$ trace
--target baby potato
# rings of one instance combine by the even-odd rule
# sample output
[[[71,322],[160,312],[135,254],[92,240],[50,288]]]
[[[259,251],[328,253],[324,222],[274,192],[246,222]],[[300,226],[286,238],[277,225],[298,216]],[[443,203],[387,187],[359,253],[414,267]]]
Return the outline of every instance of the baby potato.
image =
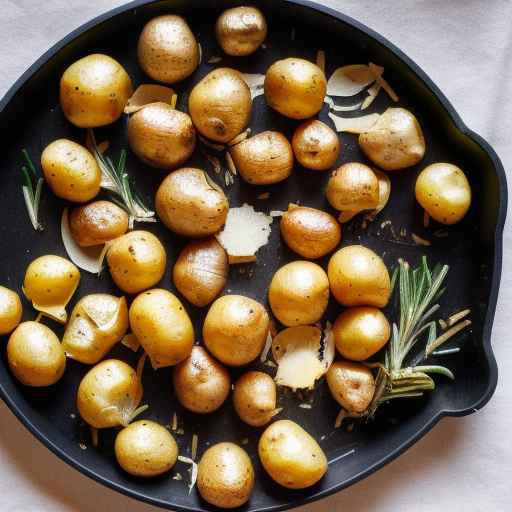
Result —
[[[269,290],[269,301],[272,311],[278,320],[285,326],[291,326],[312,324],[320,320],[327,306],[329,297],[329,282],[325,271],[317,264],[307,261],[294,261],[283,266],[273,275]]]
[[[241,6],[225,10],[217,20],[215,28],[216,37],[219,44],[225,53],[232,56],[246,56],[252,54],[261,46],[267,35],[267,24],[263,13],[255,7],[249,6]]]
[[[313,259],[319,259],[335,249],[339,244],[341,240],[341,227],[333,216],[319,209],[300,206],[289,210],[283,214],[280,224],[280,228],[283,239],[289,248],[304,258]]]
[[[142,161],[153,167],[171,170],[183,164],[193,153],[196,143],[196,131],[188,114],[181,112],[162,102],[156,102],[145,106],[130,117],[128,124],[128,141],[131,149]]]
[[[132,82],[126,71],[121,64],[111,57],[101,54],[91,54],[75,62],[66,69],[60,80],[60,103],[64,114],[71,123],[81,128],[94,128],[114,123],[122,114],[125,106],[132,93]]]
[[[355,215],[363,210],[374,209],[379,205],[379,179],[373,170],[369,167],[363,164],[356,162],[351,162],[343,165],[333,172],[328,182],[326,193],[326,197],[333,208],[343,212],[343,217],[340,219],[345,222],[351,219]]]
[[[292,489],[302,489],[312,486],[322,478],[328,469],[326,456],[314,438],[295,422],[288,420],[281,420],[273,423],[265,430],[259,441],[258,452],[261,463],[270,477],[280,485]]]
[[[128,310],[125,298],[102,293],[100,294],[91,294],[84,297],[75,305],[63,336],[62,346],[67,356],[71,358],[86,364],[94,364],[100,361],[126,333],[128,328]]]
[[[208,238],[191,242],[184,247],[179,256],[173,269],[173,282],[177,289],[190,302],[198,307],[204,307],[215,299],[225,287],[227,280],[229,267],[227,254],[223,247],[219,244],[215,238]]]
[[[173,385],[176,396],[181,404],[190,411],[203,414],[212,412],[220,408],[229,394],[231,387],[229,372],[202,347],[196,345],[192,349],[190,356],[173,368]]]
[[[182,168],[168,175],[161,184],[156,194],[155,204],[158,215],[164,224],[172,231],[178,234],[189,237],[204,237],[214,234],[219,231],[225,223],[229,207],[228,201],[222,189],[211,180],[203,170],[194,168]]]
[[[190,115],[197,130],[204,136],[216,142],[226,143],[232,140],[246,128],[250,120],[252,103],[250,90],[239,71],[228,68],[217,68],[204,77],[200,82],[195,85],[190,94],[188,102]]]
[[[293,119],[304,119],[314,116],[322,109],[326,92],[326,79],[323,71],[315,64],[300,58],[287,58],[276,62],[269,67],[265,75],[264,90],[268,105],[283,115]]]
[[[21,320],[23,312],[22,304],[19,295],[15,292],[3,286],[0,286],[0,335],[5,335],[11,333],[19,324]]]
[[[69,201],[81,203],[91,200],[100,192],[101,172],[92,154],[84,147],[68,139],[58,139],[47,146],[41,155],[41,163],[43,174],[48,185],[56,196]]]
[[[198,465],[197,488],[202,498],[211,505],[222,508],[238,508],[249,500],[254,486],[254,471],[251,460],[245,450],[233,443],[223,442],[214,445],[207,449],[201,458]]]
[[[174,15],[162,15],[152,19],[145,25],[139,38],[137,51],[139,64],[146,74],[154,80],[170,84],[182,81],[193,73],[199,65],[200,56],[198,44],[186,21],[182,17]]]
[[[284,180],[291,174],[293,167],[293,153],[291,145],[283,134],[275,131],[264,131],[237,144],[229,149],[236,168],[243,179],[247,182],[254,185],[265,185],[277,183]]]
[[[340,151],[340,141],[337,133],[324,123],[316,119],[311,119],[300,124],[296,129],[293,135],[292,142],[293,151],[298,162],[304,167],[312,170],[323,171],[332,167],[338,158]]]
[[[231,366],[239,366],[247,364],[257,358],[265,344],[269,329],[269,317],[264,307],[258,302],[248,297],[237,295],[228,295],[218,298],[211,306],[203,323],[203,339],[206,346],[213,356],[225,364]]]
[[[380,308],[387,305],[391,291],[389,273],[383,261],[375,252],[361,245],[351,245],[338,250],[330,259],[328,266],[328,274],[331,291],[338,302],[345,306],[374,306]]]
[[[183,305],[175,295],[163,289],[152,289],[137,296],[129,310],[129,318],[131,329],[149,357],[153,368],[159,368],[178,364],[190,355],[194,341],[194,330],[190,319]]]
[[[43,387],[55,384],[63,375],[66,365],[66,357],[58,338],[53,331],[46,326],[37,322],[29,321],[19,324],[11,335],[7,344],[7,356],[9,367],[14,375],[22,384],[33,387]]]
[[[361,413],[365,411],[371,403],[375,392],[375,383],[373,375],[369,368],[360,363],[347,361],[336,361],[330,367],[326,375],[327,383],[333,397],[348,413]]]
[[[471,200],[472,194],[470,185],[462,169],[452,164],[446,163],[436,163],[428,166],[420,173],[416,181],[415,188],[415,195],[418,202],[433,219],[443,224],[451,225],[460,221],[466,214],[471,204]]]
[[[338,316],[332,328],[332,331],[337,349],[344,358],[354,361],[364,361],[379,351],[389,340],[391,331],[389,322],[383,313],[375,307],[361,306],[346,309]]]
[[[240,419],[251,426],[258,427],[268,424],[278,411],[276,407],[277,396],[276,385],[273,379],[268,374],[258,371],[249,371],[241,376],[234,386],[233,401],[235,409]]]
[[[61,323],[66,323],[67,319],[67,313],[65,308],[78,287],[80,280],[80,273],[77,267],[68,260],[59,256],[51,255],[46,255],[38,258],[31,262],[26,272],[23,285],[23,290],[25,295],[32,303],[34,309],[55,320]]]
[[[153,421],[147,420],[139,420],[127,426],[118,433],[115,440],[115,453],[117,461],[123,470],[134,476],[141,477],[153,477],[169,471],[177,461],[178,451],[177,443],[166,428]]]
[[[387,171],[400,170],[415,165],[423,158],[426,149],[425,140],[420,126],[415,116],[408,110],[401,108],[388,108],[379,118],[370,130],[359,135],[359,146],[368,158],[379,167]]]
[[[69,217],[70,230],[73,238],[79,246],[86,247],[100,245],[115,239],[127,232],[129,225],[129,220],[127,212],[112,202],[103,200],[99,200],[86,205],[77,207],[71,210]]]
[[[122,361],[115,359],[109,359],[99,363],[89,370],[80,382],[77,394],[77,408],[83,420],[91,426],[98,429],[128,425],[136,414],[136,410],[141,400],[143,392],[141,380],[133,368]]]
[[[110,273],[116,285],[123,291],[130,294],[138,293],[151,287],[158,283],[164,275],[167,257],[164,247],[156,236],[147,231],[135,230],[115,239],[110,246],[106,256]]]

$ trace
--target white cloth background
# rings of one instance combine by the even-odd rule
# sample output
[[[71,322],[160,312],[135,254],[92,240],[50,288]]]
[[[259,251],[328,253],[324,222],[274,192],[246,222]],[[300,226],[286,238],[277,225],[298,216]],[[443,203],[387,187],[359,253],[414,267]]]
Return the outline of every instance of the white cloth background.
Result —
[[[429,434],[400,458],[364,481],[332,497],[297,510],[312,512],[326,512],[351,510],[359,512],[429,512],[444,510],[503,512],[512,510],[512,443],[509,436],[512,429],[512,347],[508,322],[512,303],[511,230],[509,221],[505,233],[504,271],[493,334],[493,343],[500,370],[498,388],[491,402],[477,414],[461,419],[445,419]],[[391,40],[422,67],[447,96],[468,125],[491,143],[501,157],[506,168],[512,165],[512,1],[506,0],[322,0],[326,3],[365,23]],[[1,402],[0,408],[0,509],[4,512],[94,512],[103,511],[158,512],[156,508],[136,502],[101,486],[70,468],[54,456],[27,432]],[[77,26],[112,7],[122,4],[124,0],[0,0],[0,96],[4,94],[19,75],[48,48]]]

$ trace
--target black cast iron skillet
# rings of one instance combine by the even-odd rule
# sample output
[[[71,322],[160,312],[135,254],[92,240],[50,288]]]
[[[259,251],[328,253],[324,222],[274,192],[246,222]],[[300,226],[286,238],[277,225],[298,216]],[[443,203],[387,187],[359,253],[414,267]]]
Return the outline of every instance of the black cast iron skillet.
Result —
[[[298,421],[319,440],[330,462],[326,478],[309,490],[292,492],[278,487],[265,475],[257,459],[256,448],[260,430],[247,428],[237,419],[230,403],[209,417],[198,417],[181,409],[172,396],[170,369],[144,371],[145,400],[151,407],[145,415],[167,425],[175,411],[186,434],[177,437],[182,454],[188,455],[192,433],[199,435],[199,456],[209,444],[224,440],[240,442],[245,438],[257,472],[257,485],[246,511],[281,510],[315,500],[347,487],[391,461],[419,439],[444,416],[463,416],[479,409],[490,399],[497,382],[497,367],[489,344],[501,273],[502,235],[507,201],[505,176],[502,164],[490,146],[465,126],[449,102],[420,68],[384,38],[355,21],[328,8],[303,0],[267,0],[258,2],[270,23],[266,48],[245,59],[223,58],[222,64],[248,72],[264,72],[270,63],[282,57],[297,56],[313,59],[318,48],[327,51],[327,76],[339,65],[372,61],[386,67],[385,75],[400,96],[400,104],[417,113],[429,146],[422,164],[392,176],[392,200],[378,220],[363,231],[357,219],[345,229],[343,244],[362,243],[379,252],[391,268],[399,256],[415,264],[424,253],[432,264],[438,261],[451,265],[442,305],[444,316],[468,306],[472,311],[473,328],[453,343],[463,347],[460,353],[436,359],[455,371],[455,383],[438,377],[436,391],[423,399],[401,400],[382,408],[374,422],[358,425],[350,432],[333,428],[337,410],[323,383],[316,389],[313,410],[299,409],[300,398],[281,396],[282,416]],[[58,104],[58,80],[64,69],[75,60],[94,51],[110,54],[124,65],[136,84],[149,82],[137,66],[135,49],[139,33],[145,21],[163,12],[184,14],[203,46],[203,64],[191,78],[178,86],[180,109],[186,109],[189,88],[214,67],[205,62],[212,55],[222,55],[213,37],[213,21],[222,9],[234,3],[221,0],[171,0],[154,2],[138,0],[101,16],[79,28],[43,55],[15,84],[0,103],[0,129],[3,155],[0,176],[0,283],[19,290],[27,264],[37,256],[50,253],[66,256],[60,238],[59,221],[63,203],[46,191],[41,214],[47,229],[42,233],[33,232],[22,203],[19,167],[21,149],[26,147],[36,161],[46,144],[61,136],[83,141],[84,134],[65,121]],[[3,349],[0,367],[0,395],[25,426],[52,451],[81,472],[110,487],[142,501],[177,510],[210,510],[194,490],[189,496],[185,482],[172,480],[170,474],[148,481],[131,478],[117,467],[113,454],[114,431],[101,432],[99,449],[92,449],[88,430],[81,422],[74,407],[77,386],[88,367],[70,361],[63,379],[50,389],[28,389],[16,383],[8,371]],[[423,166],[434,161],[450,161],[464,168],[475,193],[470,214],[459,225],[449,228],[448,238],[436,238],[431,233],[440,226],[424,229],[413,195],[414,178]],[[322,192],[328,175],[296,168],[293,176],[284,183],[258,190],[239,182],[227,190],[232,206],[248,202],[262,210],[285,209],[289,201],[329,209]],[[275,225],[270,244],[260,251],[258,263],[247,268],[232,267],[226,292],[240,293],[265,301],[267,285],[275,269],[296,257],[280,244],[279,231]],[[254,132],[275,127],[290,136],[296,124],[267,109],[262,95],[254,103],[251,126]],[[163,175],[146,167],[129,153],[128,167],[147,202],[152,204],[154,192]],[[111,140],[110,154],[115,157],[126,144],[125,119],[97,132],[98,138]],[[82,283],[75,299],[96,290],[117,292],[106,271],[99,279],[82,271]],[[158,225],[140,225],[155,232],[165,244],[172,262],[185,242]],[[353,135],[342,135],[343,148],[339,161],[364,160]],[[398,242],[380,223],[391,219],[397,233],[403,227],[409,235]],[[431,247],[417,247],[409,240],[412,232],[435,241]],[[136,356],[121,345],[111,353],[134,364]],[[199,332],[205,312],[186,304]],[[383,92],[369,111],[382,112],[390,102]],[[203,154],[198,149],[189,164],[209,168]],[[340,307],[331,302],[326,318],[334,319]],[[171,289],[170,267],[160,286]],[[258,201],[256,196],[267,190],[271,192],[270,200]],[[179,463],[173,471],[187,476],[186,467]],[[36,316],[25,303],[25,320]],[[387,314],[396,320],[397,307],[391,306]],[[329,122],[325,108],[319,117]]]

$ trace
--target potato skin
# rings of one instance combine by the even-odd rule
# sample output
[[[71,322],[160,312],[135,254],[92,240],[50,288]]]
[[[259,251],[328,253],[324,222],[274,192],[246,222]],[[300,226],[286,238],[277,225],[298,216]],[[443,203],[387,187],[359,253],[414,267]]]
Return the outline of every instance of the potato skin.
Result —
[[[199,65],[199,50],[197,42],[185,19],[179,16],[171,15],[164,15],[153,18],[145,25],[139,38],[137,51],[139,64],[147,75],[157,81],[170,84],[182,81],[193,73]]]
[[[153,167],[170,170],[182,165],[193,153],[196,143],[196,131],[188,114],[181,112],[162,102],[156,102],[145,106],[130,117],[128,124],[128,140],[131,149],[142,161]]]
[[[150,420],[139,420],[127,426],[117,434],[115,441],[115,453],[117,461],[124,471],[138,477],[153,477],[164,473],[170,470],[176,462],[178,454],[178,447],[172,435],[162,426]]]
[[[284,180],[291,174],[293,167],[293,153],[291,145],[284,135],[275,131],[264,131],[237,144],[230,149],[230,153],[237,169],[243,179],[249,183],[255,185],[265,185],[277,183]]]
[[[236,508],[249,501],[254,485],[254,471],[251,460],[244,449],[233,443],[223,442],[212,446],[206,450],[201,458],[198,466],[197,487],[202,498],[212,505],[222,508]]]
[[[142,384],[134,369],[124,362],[116,359],[108,359],[99,363],[89,370],[82,379],[78,388],[76,404],[81,417],[87,423],[95,428],[109,428],[129,424],[130,416],[140,403],[143,393]]]
[[[323,451],[314,438],[295,422],[288,420],[281,420],[273,423],[265,430],[260,439],[258,447],[259,458],[264,468],[271,478],[281,486],[292,489],[302,489],[312,486],[323,477],[327,470],[327,460]]]
[[[250,90],[240,73],[234,69],[226,68],[217,68],[204,77],[191,91],[188,102],[190,115],[197,130],[204,136],[216,142],[226,143],[232,140],[246,128],[250,121],[252,101]]]
[[[257,358],[264,346],[269,330],[269,317],[264,307],[258,302],[250,298],[239,295],[226,295],[217,299],[211,306],[206,316],[203,326],[203,340],[209,351],[218,359],[225,364],[231,366],[239,366],[247,364]]]
[[[231,382],[229,374],[223,365],[216,360],[202,347],[196,345],[192,349],[190,356],[173,368],[173,383],[175,395],[183,406],[190,411],[203,414],[210,413],[220,408],[228,396],[231,388]]]
[[[293,119],[306,119],[315,115],[322,109],[326,92],[326,79],[322,70],[315,64],[301,58],[287,58],[276,62],[269,67],[266,73],[264,85],[265,96],[268,105],[283,115]]]
[[[384,314],[378,309],[374,307],[362,306],[356,306],[345,310],[339,315],[333,325],[332,330],[337,350],[345,358],[354,361],[364,361],[376,353],[388,342],[391,333],[391,329],[388,321]]]
[[[183,248],[173,268],[173,283],[181,294],[190,302],[198,307],[204,307],[215,299],[225,287],[227,280],[229,267],[227,253],[214,237],[190,242]]]
[[[135,230],[116,239],[109,248],[106,256],[110,273],[116,285],[125,293],[134,294],[150,288],[159,282],[164,275],[167,257],[164,247],[156,236],[147,231]]]
[[[93,199],[100,192],[101,172],[92,154],[84,147],[68,139],[58,139],[47,146],[41,156],[41,164],[44,178],[55,195],[63,199],[74,202],[82,203]]]
[[[59,340],[53,331],[43,324],[36,322],[29,321],[19,324],[11,335],[7,344],[7,357],[10,369],[14,375],[22,384],[33,387],[43,387],[55,384],[63,375],[66,365],[66,358]]]
[[[225,53],[232,56],[246,56],[252,54],[261,46],[267,35],[267,24],[263,13],[255,7],[242,6],[225,10],[217,20],[215,28],[216,37],[219,44]]]
[[[156,194],[155,204],[158,215],[164,224],[172,231],[178,234],[189,237],[204,237],[214,234],[219,231],[225,223],[229,207],[229,203],[222,189],[209,180],[204,170],[193,168],[181,168],[168,175],[161,184]]]
[[[258,371],[250,371],[245,373],[239,378],[234,387],[233,400],[234,407],[240,419],[251,426],[258,427],[263,426],[269,423],[276,412],[277,393],[275,381],[268,374]]]
[[[304,258],[313,259],[319,259],[335,249],[339,244],[341,240],[341,227],[333,216],[321,210],[302,206],[291,209],[284,213],[281,219],[280,228],[283,239],[289,248]]]
[[[133,332],[147,353],[154,368],[158,368],[175,365],[184,360],[190,355],[194,341],[194,329],[191,321],[185,309],[179,299],[167,290],[159,289],[152,289],[138,295],[131,305],[129,312],[130,325]]]
[[[401,108],[388,108],[380,117],[374,126],[367,132],[359,134],[359,144],[362,150],[371,161],[384,170],[389,171],[400,170],[417,164],[423,157],[426,149],[425,140],[421,128],[415,116],[408,110]]]
[[[100,245],[112,240],[126,233],[128,229],[129,221],[127,212],[111,201],[99,200],[86,205],[77,207],[72,210],[69,215],[69,225],[73,238],[79,246],[86,247]]]
[[[361,245],[351,245],[343,248],[334,253],[328,264],[328,273],[331,292],[339,303],[345,306],[373,306],[381,308],[387,305],[390,295],[390,279],[388,271],[383,261],[375,252]]]
[[[327,383],[333,397],[346,411],[350,412],[361,413],[365,411],[372,401],[375,390],[375,383],[373,375],[370,369],[360,363],[347,361],[336,361],[330,367],[326,375]]]
[[[294,132],[292,140],[292,146],[295,157],[302,166],[308,169],[319,171],[323,171],[332,167],[335,163],[340,153],[340,140],[336,132],[324,123],[316,119],[311,119],[299,125]]]
[[[325,271],[318,265],[312,262],[299,260],[287,264],[278,269],[272,279],[269,290],[269,301],[272,311],[277,319],[285,326],[291,326],[312,324],[320,320],[327,306],[329,297],[329,282]]]
[[[91,54],[77,61],[67,68],[62,76],[60,83],[60,103],[65,116],[73,124],[81,128],[91,128],[103,126],[113,123],[122,115],[125,106],[132,93],[132,85],[130,77],[120,63],[107,55],[99,54]]]
[[[457,223],[465,216],[471,204],[471,198],[472,194],[470,185],[462,169],[452,164],[446,163],[436,163],[428,166],[420,173],[416,181],[415,188],[415,195],[418,202],[433,219],[443,224],[450,225]]]
[[[5,335],[11,333],[19,324],[21,320],[23,312],[22,304],[19,295],[15,292],[3,286],[0,286],[0,335]]]

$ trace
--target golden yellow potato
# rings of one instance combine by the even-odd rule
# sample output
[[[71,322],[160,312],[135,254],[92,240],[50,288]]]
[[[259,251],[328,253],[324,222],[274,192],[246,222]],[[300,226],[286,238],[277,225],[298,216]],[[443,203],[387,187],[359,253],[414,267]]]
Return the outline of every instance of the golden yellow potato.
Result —
[[[22,304],[19,295],[15,292],[3,286],[0,286],[0,335],[5,335],[11,333],[19,324],[21,320],[23,312]]]
[[[293,153],[291,145],[284,135],[275,131],[264,131],[237,144],[229,149],[236,168],[239,173],[244,180],[253,185],[265,185],[277,183],[284,180],[291,174],[293,167]]]
[[[154,368],[159,368],[178,364],[190,355],[194,341],[194,330],[190,319],[184,307],[177,297],[166,290],[160,289],[152,289],[138,295],[129,309],[129,317],[131,329],[149,357]]]
[[[45,180],[56,196],[69,201],[81,203],[93,199],[100,192],[101,172],[92,154],[84,147],[68,139],[58,139],[47,146],[41,155],[41,164]]]
[[[345,306],[373,306],[381,308],[387,305],[391,293],[389,273],[382,259],[372,250],[360,245],[351,245],[338,250],[331,258],[328,265],[328,274],[331,291],[338,302]]]
[[[367,157],[379,167],[387,171],[400,170],[415,165],[423,158],[426,149],[425,140],[420,126],[415,116],[408,110],[401,108],[388,108],[380,117],[370,130],[359,135],[359,145]]]
[[[341,227],[334,217],[324,211],[313,208],[300,206],[295,208],[290,209],[281,217],[280,228],[282,237],[289,248],[304,258],[313,259],[321,258],[336,248],[339,244],[341,240]]]
[[[118,237],[126,233],[128,229],[129,223],[128,213],[111,201],[99,200],[86,205],[77,207],[72,210],[69,215],[69,223],[71,234],[78,245],[85,247],[101,245]]]
[[[100,361],[126,334],[128,327],[128,310],[125,298],[106,294],[101,293],[86,295],[75,305],[63,336],[62,346],[67,356],[71,358],[86,364],[94,364]]]
[[[261,463],[270,477],[280,485],[292,489],[303,489],[311,486],[318,482],[327,471],[327,460],[323,451],[314,438],[295,422],[288,420],[281,420],[273,423],[265,430],[259,441],[258,452]]]
[[[140,378],[132,367],[122,361],[115,359],[109,359],[99,363],[89,370],[80,382],[77,394],[77,408],[83,420],[94,428],[108,428],[128,425],[135,415],[143,394],[143,388]]]
[[[466,214],[471,204],[472,193],[470,185],[462,169],[452,164],[446,163],[436,163],[428,166],[420,173],[416,181],[415,188],[415,192],[416,198],[419,203],[432,218],[441,223],[451,225],[460,221]]]
[[[178,454],[178,445],[166,428],[151,420],[139,420],[127,426],[118,433],[115,440],[115,453],[117,461],[124,471],[138,477],[153,477],[164,473],[170,470],[176,462]]]
[[[173,269],[173,283],[181,294],[190,302],[196,306],[203,307],[210,303],[219,295],[226,285],[229,269],[227,253],[214,237],[188,243],[181,252]]]
[[[278,411],[276,410],[277,394],[276,385],[273,379],[268,374],[258,371],[249,371],[241,376],[236,383],[234,387],[233,399],[234,407],[241,420],[250,425],[256,427],[264,426],[271,421]]]
[[[228,68],[218,68],[206,75],[191,91],[188,102],[190,115],[197,130],[204,136],[216,142],[226,143],[232,140],[246,128],[250,121],[252,102],[250,90],[239,71]]]
[[[391,332],[390,325],[384,314],[378,309],[374,307],[364,306],[358,306],[347,309],[338,316],[332,328],[332,331],[337,349],[344,358],[354,361],[364,361],[376,353],[388,342]]]
[[[278,320],[285,326],[291,326],[312,324],[320,320],[327,306],[329,297],[329,283],[326,272],[317,264],[307,261],[294,261],[283,266],[273,275],[269,290],[269,301],[272,311]]]
[[[351,219],[355,215],[363,210],[374,209],[379,205],[379,179],[373,170],[369,167],[361,163],[355,162],[351,162],[343,165],[333,172],[328,182],[326,192],[326,197],[333,208],[343,212],[343,216],[341,220],[345,222]]]
[[[225,364],[232,366],[239,366],[247,364],[257,358],[265,344],[269,329],[269,317],[264,307],[258,302],[248,297],[237,295],[228,295],[218,298],[211,306],[203,323],[203,339],[206,346],[213,356]]]
[[[31,262],[26,272],[23,285],[23,290],[25,295],[32,303],[34,309],[55,320],[61,323],[66,323],[67,319],[67,313],[65,308],[78,287],[80,280],[80,273],[77,267],[68,260],[59,256],[51,255],[46,255],[38,258]]]
[[[311,119],[299,125],[294,132],[292,140],[292,147],[296,158],[301,165],[306,168],[319,171],[323,171],[332,167],[335,163],[340,153],[340,140],[337,133],[324,123],[316,119]]]
[[[200,57],[198,44],[186,21],[182,17],[174,15],[164,15],[153,18],[145,25],[138,42],[138,58],[139,64],[146,74],[155,80],[169,84],[182,81],[193,73],[198,66]]]
[[[323,71],[315,64],[300,58],[287,58],[276,62],[269,67],[266,73],[264,85],[265,96],[268,105],[283,115],[293,119],[306,119],[315,115],[322,109],[326,92],[326,79]]]
[[[246,56],[252,54],[261,46],[267,35],[267,24],[263,13],[255,7],[249,6],[242,6],[225,10],[217,20],[215,28],[216,37],[219,44],[225,53],[232,56]]]
[[[46,326],[37,322],[29,321],[18,325],[11,335],[7,344],[7,357],[9,366],[13,374],[22,384],[33,387],[45,387],[56,383],[63,375],[66,365],[66,357],[58,338],[53,331]]]
[[[111,57],[101,54],[91,54],[75,62],[64,71],[60,83],[60,103],[64,114],[69,121],[80,128],[94,128],[114,123],[122,114],[125,106],[132,93],[132,84],[129,76],[121,64]]]
[[[188,114],[181,112],[162,102],[147,104],[131,116],[128,123],[128,141],[133,152],[144,162],[153,167],[170,170],[182,165],[193,153],[196,143],[196,131]]]
[[[189,237],[205,237],[219,232],[226,220],[229,204],[223,190],[211,180],[203,170],[194,168],[181,168],[168,175],[161,184],[156,194],[155,203],[157,213],[164,224],[172,231],[178,234]]]
[[[116,285],[125,293],[134,294],[150,288],[159,282],[164,275],[167,258],[165,249],[157,237],[148,231],[136,230],[127,233],[113,241],[108,250],[106,257],[110,273]]]
[[[348,413],[361,413],[367,410],[373,398],[375,390],[375,383],[373,375],[370,369],[362,364],[357,362],[343,361],[336,361],[330,367],[326,375],[327,383],[333,397]]]
[[[231,387],[230,375],[223,365],[216,360],[202,347],[196,345],[192,349],[190,356],[173,368],[173,384],[175,394],[181,404],[190,411],[203,414],[212,412],[220,408],[229,394]]]
[[[254,485],[254,471],[251,460],[244,449],[233,443],[223,442],[212,446],[203,454],[198,465],[197,488],[202,498],[212,505],[222,508],[236,508],[249,501]]]

